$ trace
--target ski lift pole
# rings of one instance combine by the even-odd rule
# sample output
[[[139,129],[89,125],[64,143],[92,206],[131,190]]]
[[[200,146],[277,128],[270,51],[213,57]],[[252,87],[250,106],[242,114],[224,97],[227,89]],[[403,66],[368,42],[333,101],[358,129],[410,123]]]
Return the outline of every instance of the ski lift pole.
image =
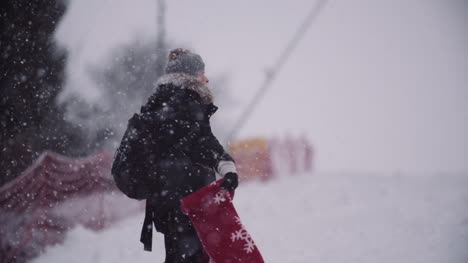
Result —
[[[262,98],[275,79],[276,75],[278,74],[297,45],[302,39],[305,33],[312,23],[318,16],[321,12],[327,1],[328,0],[318,0],[304,21],[300,26],[293,37],[289,42],[284,50],[281,54],[275,65],[271,70],[267,71],[265,79],[260,89],[259,89],[238,119],[233,127],[226,140],[228,144],[237,136],[239,132],[243,127],[251,115],[255,107]]]

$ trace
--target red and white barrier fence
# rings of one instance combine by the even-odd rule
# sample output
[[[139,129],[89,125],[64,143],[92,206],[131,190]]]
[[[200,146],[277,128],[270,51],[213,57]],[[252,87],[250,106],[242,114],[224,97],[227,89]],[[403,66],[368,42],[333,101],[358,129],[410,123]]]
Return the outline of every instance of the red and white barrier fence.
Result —
[[[139,213],[144,208],[143,203],[129,199],[118,191],[114,183],[110,170],[113,156],[111,152],[101,152],[91,157],[80,159],[67,158],[53,153],[45,152],[22,175],[0,188],[0,262],[12,262],[23,263],[38,255],[49,245],[53,245],[63,242],[66,232],[78,224],[97,231],[122,218]],[[242,180],[257,178],[264,180],[283,175],[292,175],[311,170],[313,166],[313,151],[312,147],[305,138],[295,139],[288,137],[284,139],[265,139],[259,138],[243,140],[231,145],[229,149],[235,161]]]
[[[66,232],[78,224],[94,230],[100,230],[123,217],[141,210],[139,203],[124,197],[116,188],[110,173],[112,153],[108,152],[102,152],[86,159],[71,159],[52,153],[44,152],[33,165],[20,176],[0,189],[0,262],[25,262],[41,253],[49,245],[53,245],[63,242]]]

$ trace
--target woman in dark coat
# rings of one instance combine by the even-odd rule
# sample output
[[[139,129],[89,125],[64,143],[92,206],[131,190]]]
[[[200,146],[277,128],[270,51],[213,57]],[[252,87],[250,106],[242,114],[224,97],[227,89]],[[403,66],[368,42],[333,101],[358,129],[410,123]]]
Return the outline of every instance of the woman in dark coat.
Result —
[[[158,146],[158,158],[155,169],[159,172],[159,183],[154,187],[154,197],[147,200],[146,214],[141,238],[146,250],[151,250],[151,239],[152,223],[154,223],[157,231],[165,235],[166,263],[181,262],[208,262],[209,260],[188,217],[182,213],[180,206],[180,199],[215,181],[216,172],[225,179],[222,186],[231,191],[238,186],[238,178],[234,161],[227,153],[213,134],[210,125],[209,119],[216,112],[217,108],[213,103],[213,95],[207,86],[208,80],[204,73],[205,65],[200,56],[184,49],[175,49],[170,52],[165,74],[158,81],[156,90],[145,105],[141,109],[142,114],[152,114],[152,120],[157,122],[157,130],[151,135]]]

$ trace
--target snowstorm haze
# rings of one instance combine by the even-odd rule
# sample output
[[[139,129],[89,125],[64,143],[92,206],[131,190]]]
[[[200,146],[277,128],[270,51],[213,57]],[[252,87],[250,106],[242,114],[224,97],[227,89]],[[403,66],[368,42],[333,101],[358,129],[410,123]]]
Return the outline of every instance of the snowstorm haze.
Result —
[[[254,136],[279,136],[304,134],[313,142],[316,152],[316,169],[322,171],[374,172],[385,173],[455,173],[468,171],[468,86],[468,62],[467,3],[462,1],[413,0],[381,1],[362,0],[358,1],[329,1],[316,21],[309,30],[240,134],[239,138]],[[314,4],[310,1],[209,1],[199,2],[180,1],[168,2],[167,25],[168,38],[174,43],[189,44],[204,57],[208,76],[223,73],[230,74],[228,86],[238,102],[238,107],[228,112],[222,109],[214,118],[230,115],[231,119],[235,119],[261,84],[269,67],[273,65],[283,49]],[[76,1],[69,2],[69,8],[56,34],[59,43],[69,51],[66,86],[61,96],[62,100],[71,94],[77,94],[91,103],[98,103],[101,95],[99,88],[92,83],[88,71],[90,66],[102,63],[115,47],[132,41],[133,37],[152,39],[156,33],[156,1]]]
[[[209,260],[219,262],[235,258],[243,262],[357,262],[466,263],[468,258],[468,30],[468,0],[354,0],[231,1],[107,0],[4,0],[0,14],[3,26],[0,55],[4,60],[1,71],[0,150],[0,262],[66,263],[99,262],[160,262]],[[285,49],[319,2],[324,4],[281,68],[276,67]],[[273,80],[242,126],[235,125],[260,89]],[[197,54],[202,56],[208,81],[198,74],[203,69]],[[233,139],[229,136],[234,128],[241,128]],[[173,48],[189,48],[193,53],[177,49],[168,54]],[[170,73],[163,72],[169,60]]]

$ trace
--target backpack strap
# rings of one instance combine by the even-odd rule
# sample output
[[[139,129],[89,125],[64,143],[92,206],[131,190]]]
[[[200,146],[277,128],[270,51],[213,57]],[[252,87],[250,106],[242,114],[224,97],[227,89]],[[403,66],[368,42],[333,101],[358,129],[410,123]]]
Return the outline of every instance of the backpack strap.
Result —
[[[144,250],[147,251],[152,251],[152,243],[153,223],[153,214],[154,210],[150,203],[149,199],[147,199],[146,202],[145,212],[145,216],[142,228],[140,239],[144,246]]]

